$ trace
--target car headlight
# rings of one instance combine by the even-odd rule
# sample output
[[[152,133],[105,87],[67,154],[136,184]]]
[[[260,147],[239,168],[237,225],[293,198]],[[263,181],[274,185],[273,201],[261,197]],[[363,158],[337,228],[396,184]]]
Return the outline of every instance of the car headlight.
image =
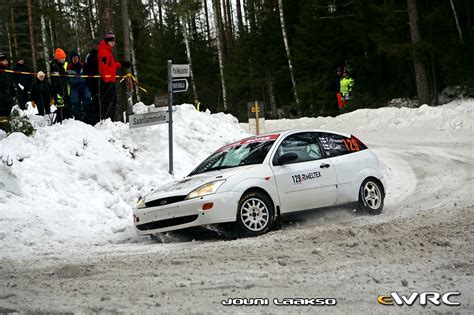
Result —
[[[190,199],[198,197],[200,197],[215,193],[219,188],[225,181],[226,180],[219,180],[217,181],[211,182],[203,185],[199,187],[187,195],[185,199]]]
[[[145,201],[144,197],[140,197],[136,206],[137,209],[144,208],[146,207],[145,202]]]

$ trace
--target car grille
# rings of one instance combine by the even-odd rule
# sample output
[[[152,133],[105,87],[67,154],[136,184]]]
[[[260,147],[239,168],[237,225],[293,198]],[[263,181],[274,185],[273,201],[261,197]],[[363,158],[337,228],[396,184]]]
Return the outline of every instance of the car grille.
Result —
[[[187,197],[185,196],[170,196],[172,197],[168,197],[155,200],[148,202],[145,203],[145,206],[148,207],[154,207],[163,206],[178,202],[182,201]]]
[[[195,221],[198,217],[198,215],[188,215],[190,216],[186,216],[175,218],[157,221],[139,225],[135,226],[141,231],[157,229],[162,228],[189,223]]]

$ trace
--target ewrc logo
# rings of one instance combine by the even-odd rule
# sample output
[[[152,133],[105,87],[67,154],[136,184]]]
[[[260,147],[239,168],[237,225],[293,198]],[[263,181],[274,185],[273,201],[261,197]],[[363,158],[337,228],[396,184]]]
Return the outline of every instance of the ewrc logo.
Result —
[[[402,305],[412,306],[416,301],[419,297],[419,305],[426,306],[429,302],[434,305],[438,306],[442,304],[450,306],[458,306],[462,303],[453,301],[451,299],[452,296],[460,296],[462,293],[454,291],[452,292],[447,292],[443,294],[436,292],[424,292],[420,293],[416,292],[411,293],[409,296],[401,295],[395,292],[391,292],[390,295],[382,295],[377,298],[378,302],[383,305],[393,305],[404,306]]]

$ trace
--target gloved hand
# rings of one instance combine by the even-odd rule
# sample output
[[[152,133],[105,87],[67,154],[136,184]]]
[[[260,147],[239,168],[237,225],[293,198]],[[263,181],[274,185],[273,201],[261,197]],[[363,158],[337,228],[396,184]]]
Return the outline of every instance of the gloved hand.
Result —
[[[131,65],[130,61],[123,61],[121,62],[120,62],[123,68],[128,69],[132,66]]]

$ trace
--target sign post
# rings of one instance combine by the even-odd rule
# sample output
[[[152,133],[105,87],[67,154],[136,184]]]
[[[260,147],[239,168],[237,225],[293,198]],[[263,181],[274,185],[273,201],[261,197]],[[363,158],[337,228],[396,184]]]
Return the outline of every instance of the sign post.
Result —
[[[173,130],[172,126],[173,120],[172,116],[173,110],[173,68],[172,61],[168,59],[168,97],[169,97],[168,101],[169,123],[168,121],[169,129],[169,172],[172,176],[173,174]]]
[[[258,104],[258,101],[255,101],[255,105],[254,105],[251,110],[254,114],[255,112],[256,120],[256,135],[259,135],[259,116],[260,108]]]

